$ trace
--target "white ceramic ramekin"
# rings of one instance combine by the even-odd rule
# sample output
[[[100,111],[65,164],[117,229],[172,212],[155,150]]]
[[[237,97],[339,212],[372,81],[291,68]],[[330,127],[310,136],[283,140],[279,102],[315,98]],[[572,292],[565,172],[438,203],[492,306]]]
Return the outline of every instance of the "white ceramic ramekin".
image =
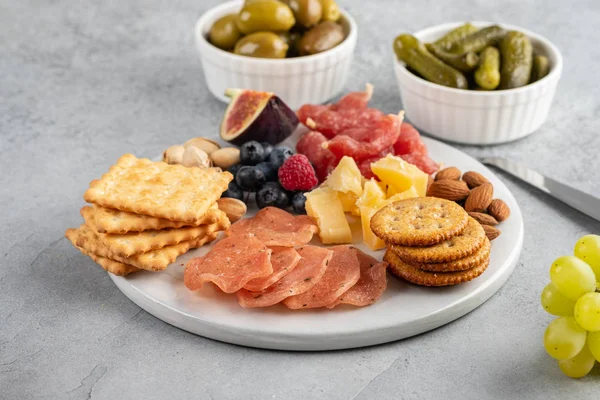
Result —
[[[478,91],[455,89],[431,83],[415,75],[407,70],[404,63],[398,61],[394,54],[394,66],[404,108],[408,119],[418,128],[433,136],[449,141],[470,144],[496,144],[512,141],[527,136],[539,128],[547,118],[562,70],[562,57],[559,50],[551,42],[539,35],[521,28],[499,24],[508,30],[518,30],[529,36],[536,52],[546,55],[550,62],[550,73],[538,82],[516,89],[492,91]],[[419,31],[414,36],[425,42],[433,41],[462,23],[443,24]],[[489,22],[472,22],[480,28],[494,24]]]
[[[342,10],[341,21],[348,33],[344,41],[331,50],[316,55],[285,59],[263,59],[236,55],[222,50],[209,43],[206,38],[212,24],[219,18],[227,14],[237,12],[241,9],[243,1],[238,0],[225,3],[211,9],[200,17],[195,26],[195,41],[201,57],[206,82],[211,93],[221,101],[230,102],[224,94],[226,88],[241,88],[274,92],[294,110],[304,104],[311,103],[316,104],[323,103],[340,93],[348,77],[357,38],[357,27],[353,18],[346,12]]]

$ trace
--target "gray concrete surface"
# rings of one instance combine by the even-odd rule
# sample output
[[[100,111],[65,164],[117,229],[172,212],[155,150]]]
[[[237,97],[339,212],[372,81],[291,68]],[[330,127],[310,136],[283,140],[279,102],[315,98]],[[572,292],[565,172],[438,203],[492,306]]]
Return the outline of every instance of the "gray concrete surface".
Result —
[[[289,353],[243,348],[198,337],[172,327],[141,310],[122,295],[100,268],[74,250],[63,237],[65,229],[80,224],[81,197],[90,180],[98,176],[125,151],[148,157],[193,135],[215,135],[224,106],[208,94],[192,38],[194,20],[217,0],[126,0],[120,1],[0,0],[0,291],[0,399],[114,399],[121,398],[270,399],[586,399],[599,398],[600,368],[582,382],[566,379],[543,349],[542,334],[551,318],[542,312],[537,299],[548,279],[547,270],[554,257],[569,252],[580,234],[600,231],[600,224],[504,176],[524,211],[526,230],[524,251],[516,271],[502,289],[484,305],[463,318],[437,330],[404,341],[358,350],[316,353]],[[390,63],[392,38],[399,32],[415,30],[446,21],[470,19],[499,21],[525,27],[551,38],[566,56],[564,72],[549,121],[537,133],[519,142],[488,148],[462,147],[472,155],[507,155],[599,196],[600,106],[600,51],[596,29],[600,14],[598,1],[507,0],[501,3],[483,0],[425,1],[376,1],[341,0],[357,19],[361,33],[348,90],[362,88],[367,80],[377,87],[373,105],[393,113],[401,104]]]

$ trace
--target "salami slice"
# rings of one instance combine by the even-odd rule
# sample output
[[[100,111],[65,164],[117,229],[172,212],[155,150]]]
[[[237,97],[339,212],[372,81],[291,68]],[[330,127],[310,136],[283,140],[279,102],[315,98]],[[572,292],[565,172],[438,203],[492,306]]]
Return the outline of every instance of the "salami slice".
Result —
[[[379,299],[387,287],[387,274],[386,276],[387,263],[378,261],[374,258],[357,249],[357,254],[360,265],[360,277],[356,284],[343,294],[335,301],[326,308],[332,308],[339,304],[348,304],[356,306],[367,306],[372,304]]]
[[[287,297],[303,293],[310,289],[321,280],[333,255],[333,251],[320,247],[308,245],[297,249],[301,257],[296,267],[289,273],[263,291],[257,292],[253,292],[243,289],[237,292],[238,301],[241,306],[246,308],[255,307],[267,307],[279,303]]]
[[[252,279],[269,276],[273,271],[270,260],[272,250],[268,248],[252,234],[246,234],[226,238],[218,242],[206,255],[190,260],[185,267],[184,276],[184,283],[189,290],[197,290],[201,288],[203,283],[211,281],[226,293],[236,292]]]
[[[291,247],[273,247],[270,261],[273,269],[273,273],[266,277],[252,279],[243,287],[250,291],[260,291],[265,289],[275,282],[279,280],[284,276],[291,272],[296,266],[300,260],[301,257],[295,249]]]
[[[329,248],[333,252],[333,256],[322,278],[309,290],[303,293],[286,298],[283,303],[291,309],[300,309],[324,307],[331,304],[339,297],[356,284],[360,277],[360,265],[355,246],[343,245]]]
[[[250,233],[267,246],[275,246],[290,247],[303,245],[311,241],[313,235],[318,232],[317,226],[311,218],[305,215],[295,216],[283,210],[273,207],[266,207],[258,212],[254,217],[240,220],[232,225],[226,233],[229,236],[236,236]]]
[[[319,132],[313,131],[309,131],[301,137],[296,146],[296,149],[298,153],[306,155],[314,167],[318,178],[320,182],[324,181],[337,164],[338,161],[332,152],[322,147],[323,143],[327,143],[327,138]]]

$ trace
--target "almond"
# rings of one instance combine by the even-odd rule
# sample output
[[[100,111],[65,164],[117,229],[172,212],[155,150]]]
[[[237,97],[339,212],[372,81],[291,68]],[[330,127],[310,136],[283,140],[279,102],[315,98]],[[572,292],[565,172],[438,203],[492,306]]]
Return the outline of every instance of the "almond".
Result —
[[[492,226],[486,225],[481,225],[483,228],[487,237],[491,241],[500,236],[501,232],[500,230]]]
[[[429,190],[429,188],[434,181],[434,180],[431,176],[430,174],[428,177],[427,190]]]
[[[444,179],[445,180],[434,181],[430,186],[428,190],[427,195],[453,201],[459,201],[465,199],[469,194],[469,190],[465,182],[456,180],[452,180]]]
[[[492,216],[498,221],[501,222],[507,219],[510,215],[510,209],[504,201],[500,199],[493,199],[488,207],[488,213]]]
[[[472,189],[481,185],[488,182],[487,178],[477,172],[473,171],[468,171],[462,176],[462,180],[466,182],[469,188]]]
[[[454,167],[449,167],[439,171],[436,175],[435,178],[436,181],[441,180],[447,179],[452,180],[460,180],[461,175],[461,171],[458,168]]]
[[[487,209],[491,202],[493,198],[493,187],[491,183],[487,182],[472,189],[465,203],[464,207],[467,212],[481,212]]]
[[[231,198],[221,198],[217,200],[218,208],[226,214],[231,223],[233,223],[240,219],[247,211],[247,207],[245,203],[237,199]]]
[[[468,214],[478,222],[483,225],[487,225],[494,226],[498,224],[499,222],[492,216],[488,214],[477,212],[469,212]]]

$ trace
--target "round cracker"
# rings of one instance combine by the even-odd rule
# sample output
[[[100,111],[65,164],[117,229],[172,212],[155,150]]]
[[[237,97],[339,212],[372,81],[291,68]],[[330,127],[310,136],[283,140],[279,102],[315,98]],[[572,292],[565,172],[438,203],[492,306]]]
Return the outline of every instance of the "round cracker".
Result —
[[[490,255],[491,246],[490,242],[486,237],[483,244],[480,249],[473,253],[473,254],[461,259],[449,262],[435,263],[408,263],[419,269],[430,272],[445,272],[464,271],[476,267],[486,260]]]
[[[483,246],[486,238],[485,232],[479,223],[471,217],[468,217],[468,222],[466,227],[461,234],[455,236],[435,245],[415,247],[396,245],[390,245],[391,250],[405,261],[411,264],[426,263],[444,263],[465,258],[473,254]]]
[[[465,271],[445,272],[430,272],[421,270],[405,262],[388,249],[384,256],[384,260],[390,263],[389,268],[392,273],[401,278],[414,284],[425,286],[447,286],[459,284],[469,281],[481,275],[487,268],[489,264],[489,257],[484,260],[480,265]]]
[[[409,246],[427,246],[439,243],[461,233],[466,227],[468,220],[468,215],[464,209],[454,202],[448,200],[432,197],[408,199],[393,203],[376,212],[370,222],[370,227],[375,234],[387,243]]]

